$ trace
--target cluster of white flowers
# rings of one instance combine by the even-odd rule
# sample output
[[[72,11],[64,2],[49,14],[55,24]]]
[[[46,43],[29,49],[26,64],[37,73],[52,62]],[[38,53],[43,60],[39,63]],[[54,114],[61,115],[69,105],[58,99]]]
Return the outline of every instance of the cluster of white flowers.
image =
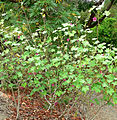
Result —
[[[93,31],[89,29],[86,29],[87,34],[88,33],[92,33]]]
[[[42,34],[46,34],[47,32],[48,31],[43,31]]]
[[[69,27],[74,27],[74,24],[70,23],[65,23],[61,24],[65,27],[71,26]]]
[[[38,34],[37,32],[33,33],[32,36],[33,38],[39,35]]]
[[[54,36],[53,41],[56,41],[58,39],[58,35],[57,37],[55,37]]]
[[[110,15],[110,12],[108,11],[106,11],[102,14],[108,16]]]
[[[92,8],[90,8],[89,12],[90,12],[96,8],[96,10],[101,10],[104,7],[105,0],[104,1],[102,4],[100,5],[98,7],[94,5]],[[97,7],[97,8],[96,7]]]
[[[60,30],[62,31],[68,30],[68,27],[66,27],[62,29]]]
[[[82,35],[81,37],[80,35],[79,41],[84,41],[84,39],[86,36],[87,35]]]
[[[93,7],[89,9],[89,13],[90,12],[96,8],[96,6],[91,6]]]
[[[54,30],[52,33],[56,33],[58,30]]]
[[[22,30],[21,32],[17,26],[12,33],[16,33],[21,34],[22,32]]]
[[[6,14],[7,13],[3,13],[2,16],[5,16]]]
[[[58,26],[57,30],[55,30],[51,33],[56,33],[58,31],[64,31],[68,30],[68,27],[74,27],[74,24],[73,24],[69,22],[68,23],[64,23],[61,25],[65,28],[59,27]]]
[[[97,10],[101,10],[104,6],[105,0],[104,1],[104,2],[95,9]]]

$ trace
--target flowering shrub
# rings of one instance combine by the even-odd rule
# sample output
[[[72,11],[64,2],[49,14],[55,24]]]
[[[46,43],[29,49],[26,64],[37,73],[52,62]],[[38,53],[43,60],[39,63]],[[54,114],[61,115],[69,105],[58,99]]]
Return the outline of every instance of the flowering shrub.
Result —
[[[117,90],[116,92],[117,80],[116,76],[117,70],[117,49],[113,47],[114,48],[106,48],[104,43],[99,43],[95,38],[95,45],[97,46],[92,46],[87,40],[87,35],[90,30],[84,30],[86,31],[81,30],[79,37],[76,38],[76,31],[71,28],[75,26],[72,24],[66,23],[62,25],[64,27],[59,28],[53,32],[53,39],[50,35],[42,41],[33,33],[33,39],[34,45],[30,44],[28,39],[23,35],[20,36],[19,34],[23,33],[15,28],[9,27],[10,33],[8,31],[1,22],[2,26],[0,29],[0,32],[4,33],[4,37],[1,41],[8,40],[3,44],[12,46],[2,51],[0,58],[0,65],[1,81],[5,81],[8,83],[8,87],[15,87],[20,86],[20,90],[28,87],[33,89],[30,94],[32,96],[35,92],[39,92],[39,96],[46,99],[48,104],[45,106],[49,109],[51,109],[59,103],[64,103],[69,105],[71,103],[76,103],[79,105],[83,104],[84,105],[89,105],[93,106],[93,102],[100,103],[96,95],[95,98],[92,98],[93,95],[102,94],[103,96],[103,100],[109,103],[112,98],[114,104],[117,104]],[[14,38],[10,34],[16,34],[21,41],[19,42],[15,41],[11,42]],[[46,34],[48,33],[43,33]]]

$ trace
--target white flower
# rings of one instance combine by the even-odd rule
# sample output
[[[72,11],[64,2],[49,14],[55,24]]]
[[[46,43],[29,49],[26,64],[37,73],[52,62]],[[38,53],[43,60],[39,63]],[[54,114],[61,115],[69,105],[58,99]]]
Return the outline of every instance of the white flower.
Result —
[[[69,26],[69,23],[64,23],[62,24],[64,27]]]
[[[21,2],[21,6],[23,6],[23,2]]]
[[[81,16],[78,16],[78,18],[81,18]]]
[[[22,42],[22,44],[25,44],[27,42]]]
[[[86,36],[87,35],[82,35],[78,40],[80,41],[84,41],[84,39]]]
[[[94,32],[90,30],[88,31],[87,32],[87,33],[91,33]]]
[[[34,33],[33,32],[32,37],[38,36],[38,35],[37,31],[36,33]]]
[[[57,30],[55,30],[51,33],[53,33],[57,32]]]
[[[35,30],[38,31],[40,31],[40,29]]]
[[[92,6],[94,7],[90,8],[89,12],[91,12],[95,7],[96,9],[96,6]]]
[[[44,11],[44,8],[41,10]]]
[[[97,40],[97,38],[92,38],[92,40]]]
[[[89,29],[86,29],[87,34],[88,33],[92,33],[93,31]]]
[[[68,32],[64,32],[65,35],[69,35],[69,33]]]
[[[56,28],[59,29],[63,29],[60,27]]]
[[[10,9],[11,12],[14,10]]]
[[[6,14],[7,13],[3,13],[2,16],[5,16]]]
[[[83,29],[81,29],[80,32],[83,32]]]
[[[68,29],[68,27],[64,28],[60,31],[64,31]]]
[[[97,41],[94,43],[97,44],[101,42]]]
[[[102,43],[102,45],[106,45],[106,43]]]
[[[87,31],[91,30],[89,29],[89,28],[85,30]]]
[[[113,47],[113,50],[117,51],[117,48]]]
[[[58,35],[57,37],[54,37],[53,39],[55,42],[58,38]]]
[[[108,16],[110,15],[110,12],[108,11],[106,11],[102,14]]]
[[[46,34],[47,32],[48,31],[43,31],[42,34]]]
[[[97,10],[101,10],[104,6],[104,4],[105,0],[104,1],[104,2],[95,9]]]

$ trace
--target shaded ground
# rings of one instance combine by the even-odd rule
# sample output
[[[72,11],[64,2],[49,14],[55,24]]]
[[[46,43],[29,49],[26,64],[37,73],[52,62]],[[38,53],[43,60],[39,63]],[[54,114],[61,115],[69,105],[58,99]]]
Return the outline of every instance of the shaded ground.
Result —
[[[103,98],[103,95],[98,95],[98,97],[97,97],[100,102],[100,104],[99,105],[93,104],[93,106],[91,106],[90,111],[90,116],[89,114],[90,118],[93,118],[92,120],[117,120],[117,105],[111,106],[113,105],[106,105],[108,104],[105,105],[104,104],[104,102],[100,100]],[[103,105],[105,106],[102,106],[101,108],[101,105]],[[88,119],[90,120],[92,119]]]
[[[9,103],[8,100],[8,96],[0,91],[0,120],[6,120],[4,119],[10,116],[10,111],[8,107]]]
[[[117,120],[117,105],[113,106],[111,105],[107,105],[101,108],[99,112],[96,114],[97,111],[99,107],[100,106],[94,105],[91,109],[90,117],[91,119],[93,115],[94,117],[95,113],[96,115],[94,119],[92,120]],[[90,120],[90,119],[89,118],[89,120]]]
[[[31,99],[28,99],[28,97],[22,95],[20,112],[20,120],[57,120],[58,116],[62,113],[60,112],[61,106],[57,105],[55,110],[54,110],[51,115],[51,111],[47,111],[47,110],[43,108],[43,101],[40,99],[36,97],[38,96],[32,96],[35,98]],[[16,120],[16,108],[15,108],[13,103],[12,106],[10,101],[9,103],[9,98],[11,101],[15,101],[13,99],[13,96],[12,98],[9,92],[8,95],[4,94],[5,93],[0,92],[0,120]],[[108,106],[103,107],[97,115],[94,120],[117,120],[117,105],[113,107],[108,105]],[[93,116],[97,110],[98,108],[99,107],[95,105],[91,107],[92,114],[89,115],[92,116]],[[78,117],[74,117],[74,116],[72,113],[70,117],[68,120],[82,120]],[[60,119],[62,120],[67,120],[64,118],[64,117]],[[10,105],[9,109],[8,106],[8,105]],[[14,95],[17,96],[17,94]]]
[[[99,112],[94,120],[117,120],[117,105],[114,107],[110,106],[106,106],[99,111],[101,112]]]

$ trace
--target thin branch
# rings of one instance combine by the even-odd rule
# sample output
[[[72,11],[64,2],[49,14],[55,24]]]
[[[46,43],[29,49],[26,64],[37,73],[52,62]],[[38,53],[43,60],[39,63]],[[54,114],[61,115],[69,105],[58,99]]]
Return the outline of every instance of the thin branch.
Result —
[[[95,16],[91,16],[89,21],[86,26],[88,26],[84,29],[91,28],[95,27],[98,23],[98,21],[94,22],[96,23],[91,24],[93,21],[93,17]],[[106,10],[106,11],[110,10],[110,9],[115,1],[116,0],[112,0],[110,4],[108,6]],[[103,17],[99,19],[99,24],[105,19],[106,15],[103,16]],[[104,14],[104,11],[103,12]],[[93,13],[93,15],[94,15],[94,14]],[[92,17],[92,18],[91,19],[91,17]]]
[[[95,15],[97,13],[96,8],[104,2],[104,0],[100,0],[99,2],[94,5],[98,6],[92,11],[91,10],[91,14],[88,22],[86,25],[86,26],[90,26],[93,21],[93,18]],[[85,27],[85,29],[86,29],[86,28]]]
[[[17,111],[17,115],[16,119],[18,120],[19,119],[19,115],[20,103],[20,95],[19,84],[18,85],[18,98]]]

